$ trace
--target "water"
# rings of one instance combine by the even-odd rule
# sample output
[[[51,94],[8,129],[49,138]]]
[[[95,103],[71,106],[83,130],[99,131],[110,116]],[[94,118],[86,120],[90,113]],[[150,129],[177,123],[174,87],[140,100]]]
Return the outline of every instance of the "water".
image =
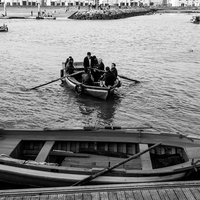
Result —
[[[0,127],[9,128],[29,128],[33,129],[46,127],[53,128],[71,128],[91,125],[102,126],[111,124],[126,127],[151,125],[165,129],[174,130],[184,133],[199,134],[200,124],[200,107],[199,103],[200,95],[200,41],[198,36],[200,31],[200,26],[188,22],[193,16],[185,14],[158,14],[147,16],[143,16],[111,21],[76,21],[64,19],[59,19],[50,21],[24,20],[1,20],[0,24],[8,24],[9,32],[0,34],[0,94]],[[26,89],[42,84],[60,77],[61,64],[70,55],[77,61],[82,61],[88,51],[97,56],[103,58],[105,65],[111,66],[112,61],[116,63],[119,74],[141,81],[141,84],[135,85],[131,81],[123,80],[123,84],[116,96],[108,101],[101,100],[86,96],[78,96],[68,88],[60,87],[59,81],[40,88],[38,90],[26,91]],[[87,108],[91,112],[85,113],[82,108]]]

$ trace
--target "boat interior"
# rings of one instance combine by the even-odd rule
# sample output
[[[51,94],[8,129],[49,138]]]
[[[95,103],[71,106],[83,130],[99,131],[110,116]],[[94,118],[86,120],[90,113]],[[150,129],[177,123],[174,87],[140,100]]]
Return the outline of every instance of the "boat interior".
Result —
[[[124,143],[120,142],[92,142],[80,141],[82,142],[74,141],[34,141],[22,140],[14,149],[9,156],[12,158],[22,160],[24,161],[45,162],[50,165],[59,166],[70,168],[82,169],[103,168],[114,165],[152,146],[153,144]],[[117,169],[134,170],[149,170],[166,167],[187,162],[188,160],[187,156],[183,148],[170,146],[160,145],[155,148],[128,162],[118,167]],[[3,162],[0,160],[1,164]]]

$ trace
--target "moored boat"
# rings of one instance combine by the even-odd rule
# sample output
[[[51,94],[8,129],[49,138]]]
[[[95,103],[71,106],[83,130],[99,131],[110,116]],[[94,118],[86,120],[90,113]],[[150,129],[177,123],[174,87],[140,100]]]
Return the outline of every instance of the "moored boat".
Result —
[[[83,180],[88,180],[84,184],[111,184],[155,182],[179,180],[185,178],[194,171],[200,167],[200,140],[195,137],[154,131],[145,127],[141,127],[121,129],[118,127],[94,128],[88,127],[83,129],[49,130],[50,129],[38,130],[24,130],[0,129],[0,181],[7,182],[35,187],[50,187],[76,185],[81,185]],[[93,179],[86,179],[92,175]]]
[[[117,79],[115,83],[112,87],[105,87],[107,86],[102,87],[100,82],[97,82],[93,85],[86,85],[82,83],[82,75],[84,72],[83,63],[81,62],[74,62],[75,70],[73,74],[67,74],[65,69],[65,65],[66,64],[62,63],[63,70],[62,68],[62,73],[61,77],[63,77],[62,81],[63,79],[64,84],[68,85],[68,87],[72,89],[79,95],[85,94],[105,100],[110,96],[121,86],[121,82],[119,78],[119,76]]]
[[[193,16],[193,19],[192,17],[191,22],[196,24],[200,24],[200,16]]]
[[[37,16],[36,19],[39,20],[43,19],[52,20],[56,20],[56,17],[50,16]]]
[[[0,26],[0,32],[8,32],[8,28],[7,25],[4,24],[3,26]]]

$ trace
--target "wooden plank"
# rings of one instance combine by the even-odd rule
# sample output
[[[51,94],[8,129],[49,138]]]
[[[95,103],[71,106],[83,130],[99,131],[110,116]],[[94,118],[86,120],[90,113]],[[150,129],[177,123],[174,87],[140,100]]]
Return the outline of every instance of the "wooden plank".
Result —
[[[129,200],[138,200],[136,199],[135,198],[132,191],[130,190],[126,191],[124,191],[126,199]]]
[[[190,190],[194,197],[198,200],[200,199],[200,191],[196,188],[190,188]]]
[[[35,196],[31,196],[31,200],[39,200],[39,196],[37,195]]]
[[[160,200],[160,197],[157,191],[158,190],[149,190],[149,192],[153,200]]]
[[[92,198],[91,193],[83,193],[83,199],[86,200],[92,200]]]
[[[31,196],[23,196],[23,198],[21,199],[26,200],[31,200]],[[41,198],[39,199],[43,200],[43,198]],[[42,196],[43,196],[43,195],[42,194]]]
[[[82,200],[83,198],[83,197],[82,193],[75,193],[75,200]]]
[[[106,192],[102,192],[98,193],[100,194],[100,199],[103,200],[109,200],[108,195],[108,193]]]
[[[170,200],[179,200],[176,195],[174,191],[172,190],[174,189],[165,189],[168,195]]]
[[[147,200],[152,200],[151,196],[148,190],[141,190],[141,192],[143,196],[144,199]]]
[[[144,199],[142,195],[141,191],[137,190],[134,190],[132,191],[135,198],[135,199],[140,200],[144,200]]]
[[[163,189],[158,189],[157,191],[159,195],[161,200],[170,200],[168,196],[166,191]]]
[[[74,194],[65,194],[65,200],[74,200],[75,198],[74,199]]]
[[[175,188],[173,189],[177,196],[179,200],[187,200],[187,199],[183,192],[180,188]]]
[[[108,194],[109,200],[118,200],[117,193],[116,191],[112,191],[108,192]]]
[[[126,200],[126,199],[124,191],[117,191],[117,195],[118,199],[122,200]]]
[[[49,199],[49,195],[40,195],[39,198],[41,200],[48,200]],[[31,198],[29,199],[25,199],[27,200],[31,200]],[[64,200],[62,198],[59,199]],[[23,199],[24,200],[24,196]],[[29,197],[29,196],[28,195],[28,197]]]
[[[57,200],[58,198],[58,194],[52,194],[54,195],[49,195],[49,200]]]
[[[152,169],[152,164],[150,156],[150,154],[151,153],[147,152],[145,153],[140,156],[141,160],[142,168],[144,170],[152,170],[153,168]],[[140,152],[145,150],[149,148],[147,144],[139,144],[139,148]]]
[[[182,190],[188,200],[196,200],[196,199],[193,195],[189,188],[183,188]]]
[[[9,138],[8,140],[0,140],[0,152],[7,155],[10,155],[18,144],[21,142],[21,139],[13,139]]]
[[[49,153],[51,150],[55,142],[56,141],[46,141],[43,147],[39,153],[35,160],[37,162],[45,162],[49,154]]]
[[[65,195],[63,194],[59,194],[57,195],[59,200],[65,200]],[[45,195],[45,196],[49,197],[46,195]],[[44,196],[44,195],[43,194],[43,196]],[[41,200],[41,199],[40,198],[40,200]],[[46,198],[46,200],[47,200],[47,199]]]
[[[99,192],[92,192],[91,194],[92,200],[100,200],[101,199],[100,196]]]

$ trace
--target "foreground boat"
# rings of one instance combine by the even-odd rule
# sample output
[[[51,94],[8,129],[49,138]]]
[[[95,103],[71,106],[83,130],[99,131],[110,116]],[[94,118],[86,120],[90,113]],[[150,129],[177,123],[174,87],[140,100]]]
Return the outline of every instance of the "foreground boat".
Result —
[[[4,26],[0,26],[0,32],[8,32],[8,28],[7,25],[2,25]]]
[[[22,130],[0,129],[0,181],[7,182],[35,187],[50,187],[76,185],[81,185],[83,180],[87,180],[84,184],[106,184],[156,182],[177,180],[186,178],[193,172],[200,167],[199,161],[200,159],[200,141],[193,137],[168,133],[156,132],[144,127],[124,129],[116,129],[120,127],[108,127],[105,129],[88,127],[83,129],[55,130]],[[93,179],[86,179],[92,175]]]
[[[95,85],[88,85],[82,84],[82,75],[84,72],[83,67],[83,63],[81,62],[76,62],[74,63],[75,69],[75,73],[70,75],[66,74],[65,68],[65,64],[63,63],[62,62],[63,72],[62,77],[64,77],[63,80],[64,84],[65,84],[72,89],[79,95],[85,94],[102,99],[106,100],[109,96],[113,94],[121,85],[121,83],[119,77],[118,77],[114,86],[110,87],[102,87],[100,83],[101,82],[96,82]]]

